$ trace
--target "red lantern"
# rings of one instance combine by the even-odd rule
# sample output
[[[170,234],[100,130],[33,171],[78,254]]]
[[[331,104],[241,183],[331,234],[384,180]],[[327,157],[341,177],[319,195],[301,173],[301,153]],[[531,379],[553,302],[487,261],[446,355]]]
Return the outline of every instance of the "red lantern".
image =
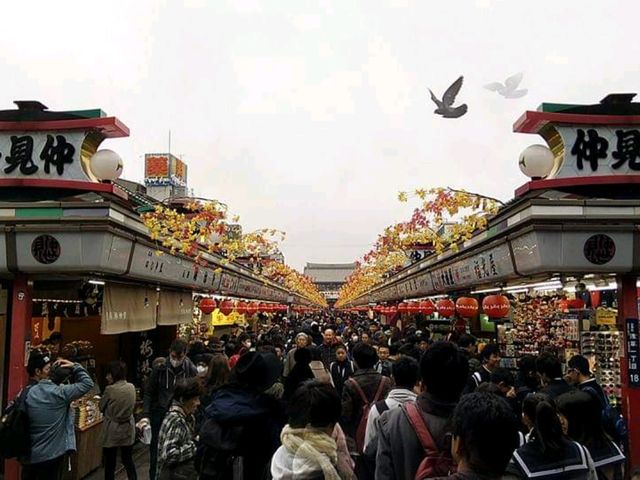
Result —
[[[385,306],[377,304],[379,305],[375,305],[373,309],[375,313],[382,313],[382,312]]]
[[[253,315],[258,312],[259,305],[255,302],[251,302],[247,304],[246,309],[246,313],[249,315]]]
[[[278,310],[281,312],[286,312],[287,310],[287,306],[283,304],[279,304],[281,305],[278,305]]]
[[[219,306],[220,312],[224,314],[224,315],[228,315],[232,312],[234,308],[234,303],[230,300],[223,300],[220,304]]]
[[[408,312],[411,314],[419,313],[420,311],[420,306],[419,302],[410,302],[408,305]]]
[[[247,313],[247,304],[244,302],[238,302],[236,306],[236,309],[239,314],[243,314]]]
[[[402,303],[398,304],[397,309],[398,313],[402,314],[408,312],[408,307],[410,306],[406,303],[404,302],[400,302]]]
[[[426,315],[430,315],[434,313],[435,311],[435,306],[431,300],[424,300],[426,301],[421,301],[419,304],[419,308],[420,312]]]
[[[482,307],[483,311],[487,314],[489,318],[496,319],[503,318],[507,317],[510,311],[510,303],[508,298],[502,295],[489,295],[485,296],[482,302]]]
[[[471,297],[459,297],[456,302],[456,310],[459,315],[464,318],[473,318],[477,316],[479,308],[478,302],[475,298]]]
[[[439,315],[445,318],[451,317],[455,313],[456,307],[455,303],[449,299],[442,299],[437,301],[436,306]]]
[[[390,315],[395,315],[397,312],[398,314],[398,309],[397,305],[391,305],[388,307],[387,314]]]
[[[569,307],[569,303],[568,300],[564,299],[558,302],[558,309],[561,311],[568,311]]]
[[[258,311],[264,313],[268,312],[269,310],[268,304],[264,303],[261,303],[260,302]]]
[[[589,291],[591,303],[592,308],[596,308],[600,306],[601,298],[601,291],[591,291],[590,293]]]
[[[198,306],[202,313],[206,315],[210,314],[216,309],[217,305],[216,301],[212,298],[202,298],[200,301]]]

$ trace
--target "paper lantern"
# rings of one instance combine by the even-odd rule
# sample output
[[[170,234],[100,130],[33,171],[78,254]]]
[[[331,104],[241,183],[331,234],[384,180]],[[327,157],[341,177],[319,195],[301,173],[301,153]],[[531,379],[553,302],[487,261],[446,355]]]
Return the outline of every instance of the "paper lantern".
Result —
[[[548,176],[554,168],[554,156],[551,150],[546,146],[537,144],[527,147],[521,154],[519,158],[519,166],[521,171],[527,176],[533,179],[540,179]]]
[[[234,303],[230,300],[223,300],[220,304],[219,306],[220,312],[224,314],[224,315],[228,315],[233,312],[234,307]]]
[[[379,305],[375,305],[374,309],[373,307],[374,312],[378,313],[382,313],[384,307],[385,306],[377,304]]]
[[[568,311],[569,307],[569,303],[568,300],[564,299],[562,300],[560,300],[557,305],[559,310],[565,312],[563,311]]]
[[[259,307],[258,303],[255,302],[251,302],[247,304],[246,309],[246,313],[249,315],[253,315],[258,312]]]
[[[437,301],[436,306],[439,315],[445,318],[451,317],[455,313],[456,307],[455,303],[449,299],[442,299]]]
[[[236,304],[236,310],[239,314],[243,314],[247,313],[247,305],[246,303],[241,301]]]
[[[400,302],[402,303],[398,304],[397,309],[398,313],[402,314],[408,312],[408,307],[410,306],[406,303],[404,302]]]
[[[258,311],[264,313],[268,312],[269,311],[269,307],[268,304],[264,303],[260,303],[259,306]]]
[[[397,305],[391,305],[388,307],[387,314],[390,315],[395,315],[397,312],[398,314],[398,309]]]
[[[206,315],[210,314],[215,310],[217,306],[216,301],[212,298],[202,298],[199,303],[198,306],[202,313]]]
[[[420,311],[420,307],[419,302],[410,302],[408,305],[408,312],[411,314],[419,313]]]
[[[590,297],[591,305],[592,308],[596,308],[600,306],[601,298],[601,291],[592,291],[590,292],[589,293]]]
[[[508,316],[511,307],[508,298],[502,295],[489,295],[485,296],[482,302],[482,307],[483,311],[487,314],[489,318],[496,319],[504,318]]]
[[[473,318],[478,315],[479,307],[478,301],[472,297],[461,297],[457,299],[455,304],[457,313],[464,318]]]
[[[435,311],[435,306],[431,300],[424,300],[426,301],[421,301],[419,304],[419,311],[424,314],[427,315],[432,315]]]

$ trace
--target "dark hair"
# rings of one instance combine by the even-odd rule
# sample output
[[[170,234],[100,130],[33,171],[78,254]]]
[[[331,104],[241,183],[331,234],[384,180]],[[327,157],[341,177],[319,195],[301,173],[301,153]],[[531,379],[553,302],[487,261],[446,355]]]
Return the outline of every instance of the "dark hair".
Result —
[[[477,386],[475,391],[478,392],[497,395],[501,397],[505,397],[502,391],[498,385],[494,383],[488,382],[484,382]]]
[[[52,343],[56,342],[60,342],[62,340],[62,336],[60,332],[55,331],[53,332],[52,332],[48,340]]]
[[[585,376],[590,376],[590,369],[588,360],[584,356],[580,355],[574,355],[568,362],[568,367],[575,369]]]
[[[378,345],[378,349],[383,348],[385,348],[389,350],[390,348],[386,343],[382,342],[381,341]]]
[[[354,346],[353,351],[353,358],[357,365],[358,369],[368,369],[373,368],[378,360],[378,356],[376,351],[371,345],[360,342]]]
[[[392,364],[392,376],[397,386],[411,390],[413,389],[417,382],[419,377],[419,364],[413,357],[404,356]]]
[[[322,359],[322,354],[320,349],[315,345],[312,345],[308,348],[311,354],[311,361],[321,361]]]
[[[480,475],[501,476],[504,472],[511,457],[518,444],[518,420],[506,400],[495,395],[475,392],[462,397],[455,409],[452,421],[452,434],[460,439],[462,449],[461,453],[475,473]]]
[[[533,435],[533,441],[537,443],[544,455],[554,458],[562,455],[564,451],[563,432],[561,424],[557,414],[555,404],[549,396],[540,393],[532,394],[526,396],[523,402],[523,414],[527,416],[534,426]]]
[[[207,372],[206,386],[209,388],[214,389],[219,387],[229,382],[230,374],[228,359],[225,354],[214,354],[211,359]]]
[[[307,346],[302,348],[296,348],[294,355],[294,359],[296,364],[301,364],[307,365],[312,361],[312,355],[310,350]]]
[[[447,401],[457,401],[467,381],[469,369],[468,361],[464,355],[458,350],[457,346],[450,342],[440,341],[435,343],[429,348],[425,352],[421,359],[420,368],[423,384],[427,392],[440,400]]]
[[[205,353],[206,351],[203,341],[194,341],[188,346],[187,355],[194,362],[194,358],[198,357]]]
[[[574,440],[585,445],[589,449],[595,446],[605,443],[607,438],[603,428],[602,419],[602,407],[600,402],[596,396],[580,390],[574,390],[561,395],[556,400],[558,411],[568,420],[568,435]]]
[[[500,367],[496,369],[491,373],[490,377],[490,381],[495,384],[500,385],[498,384],[503,383],[507,386],[511,387],[515,385],[515,380],[512,373],[509,369]]]
[[[489,360],[490,356],[494,354],[499,355],[500,353],[499,347],[498,345],[494,343],[490,343],[485,346],[480,353],[480,357],[483,363]]]
[[[183,379],[179,379],[176,383],[173,394],[173,398],[178,401],[183,402],[190,399],[201,396],[203,394],[203,390],[201,382],[196,378],[185,378]]]
[[[394,356],[398,355],[400,348],[401,344],[398,342],[392,342],[389,348],[390,355]]]
[[[518,360],[518,378],[521,384],[533,391],[537,390],[539,386],[539,381],[536,368],[536,357],[532,355],[525,355]]]
[[[406,343],[399,348],[399,353],[404,356],[409,356],[419,361],[421,357],[421,351],[414,344],[410,343]]]
[[[338,422],[341,415],[341,401],[335,389],[329,384],[325,382],[315,380],[311,380],[302,384],[295,392],[291,398],[288,411],[289,415],[289,424],[294,428],[303,428],[309,425],[316,428],[320,428],[327,427]]]
[[[186,341],[180,338],[175,338],[172,342],[170,346],[170,352],[175,352],[179,354],[184,353],[187,351],[187,345]]]
[[[225,344],[224,348],[224,352],[226,356],[230,358],[232,356],[236,353],[236,344],[233,342],[229,342]]]
[[[335,345],[336,352],[338,349],[342,349],[346,351],[347,351],[347,346],[342,343],[340,343],[338,344]]]
[[[107,364],[107,368],[106,369],[108,374],[110,374],[114,383],[121,380],[125,380],[127,375],[127,366],[123,361],[117,360],[118,361],[113,361]]]
[[[457,343],[459,347],[463,348],[467,348],[472,345],[476,345],[477,341],[477,339],[473,336],[465,333],[460,336]]]
[[[562,377],[562,368],[560,360],[554,355],[549,353],[545,353],[536,358],[536,370],[541,374],[545,375],[551,379]]]

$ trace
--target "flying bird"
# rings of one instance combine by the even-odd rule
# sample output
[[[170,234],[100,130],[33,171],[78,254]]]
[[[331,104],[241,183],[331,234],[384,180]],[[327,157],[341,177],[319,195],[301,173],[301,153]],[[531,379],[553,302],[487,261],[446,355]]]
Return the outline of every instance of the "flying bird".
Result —
[[[463,84],[463,76],[460,76],[445,92],[442,100],[439,100],[429,88],[431,99],[438,107],[433,113],[440,115],[445,118],[457,118],[467,113],[468,108],[466,104],[463,104],[457,107],[453,107],[453,104]]]
[[[523,78],[523,73],[521,72],[506,79],[504,84],[496,82],[485,85],[485,88],[491,91],[494,91],[508,99],[520,98],[524,96],[528,93],[528,89],[518,89],[519,86]]]

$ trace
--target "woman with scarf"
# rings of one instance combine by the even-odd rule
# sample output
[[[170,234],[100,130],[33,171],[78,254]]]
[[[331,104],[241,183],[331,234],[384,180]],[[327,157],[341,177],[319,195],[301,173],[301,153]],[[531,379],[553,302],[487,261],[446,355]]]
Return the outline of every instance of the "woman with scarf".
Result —
[[[272,480],[343,480],[355,478],[344,438],[340,439],[340,432],[335,430],[341,413],[341,402],[334,388],[329,384],[316,380],[307,382],[298,388],[292,397],[289,406],[289,424],[284,427],[281,434],[282,445],[274,454],[271,465]]]
[[[195,378],[191,378],[177,381],[175,388],[172,404],[161,425],[158,444],[158,461],[156,478],[160,480],[194,480],[198,478],[194,463],[196,452],[196,444],[194,438],[194,431],[195,423],[194,414],[199,406],[202,393],[201,381]]]

